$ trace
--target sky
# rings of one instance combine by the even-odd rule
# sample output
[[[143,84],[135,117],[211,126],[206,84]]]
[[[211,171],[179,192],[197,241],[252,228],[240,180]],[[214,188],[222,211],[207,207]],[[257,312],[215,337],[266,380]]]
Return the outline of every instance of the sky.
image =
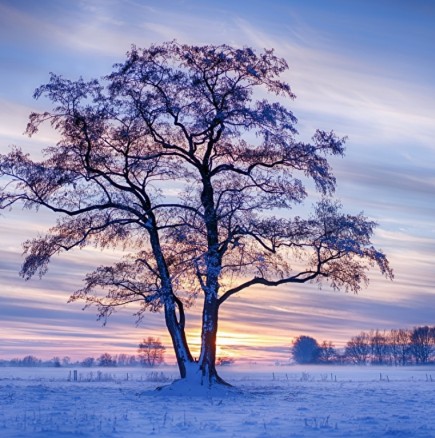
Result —
[[[303,0],[270,1],[130,0],[0,0],[0,153],[7,153],[12,145],[19,145],[37,160],[43,148],[57,142],[53,132],[46,128],[30,139],[23,134],[30,112],[50,109],[48,101],[32,99],[33,91],[48,80],[50,71],[71,79],[100,77],[111,72],[114,63],[123,61],[132,43],[142,47],[175,39],[186,44],[227,44],[252,47],[257,51],[274,48],[277,55],[286,59],[291,68],[283,76],[298,98],[288,104],[298,119],[298,130],[302,139],[309,139],[316,128],[335,131],[338,135],[348,137],[345,158],[331,160],[338,183],[336,194],[347,211],[355,214],[361,212],[379,223],[372,241],[387,254],[395,273],[394,281],[386,280],[373,270],[369,287],[355,295],[310,285],[284,286],[271,290],[253,289],[227,302],[221,312],[218,354],[250,361],[287,361],[292,340],[299,335],[314,336],[318,341],[331,340],[339,347],[362,330],[404,328],[435,323],[435,38],[435,2],[428,0]],[[53,260],[45,277],[24,281],[18,274],[22,261],[22,242],[46,231],[56,220],[55,215],[42,211],[36,213],[17,209],[0,214],[0,359],[32,354],[40,357],[69,356],[75,359],[99,355],[103,352],[134,354],[142,337],[157,336],[170,348],[162,314],[150,314],[137,326],[133,315],[135,309],[125,309],[113,315],[105,327],[99,322],[93,309],[83,311],[80,303],[67,304],[69,294],[82,287],[82,277],[96,267],[119,259],[120,253],[88,249],[61,255]],[[198,305],[188,323],[188,337],[195,349],[199,343]],[[309,198],[304,207],[310,208]]]

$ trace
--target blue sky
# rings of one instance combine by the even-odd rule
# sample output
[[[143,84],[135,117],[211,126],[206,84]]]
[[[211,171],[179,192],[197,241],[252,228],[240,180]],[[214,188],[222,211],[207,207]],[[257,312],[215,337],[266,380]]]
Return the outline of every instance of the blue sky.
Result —
[[[286,59],[291,69],[284,75],[298,98],[289,104],[299,120],[298,128],[302,138],[309,139],[315,128],[334,129],[339,135],[348,136],[346,158],[332,161],[338,181],[337,195],[349,212],[361,212],[380,223],[373,241],[388,254],[395,272],[395,282],[386,281],[374,272],[369,287],[356,296],[310,286],[284,287],[270,292],[266,303],[253,290],[234,300],[223,310],[220,341],[223,354],[238,352],[255,360],[263,358],[286,359],[292,336],[310,334],[319,340],[332,339],[339,345],[360,330],[374,328],[385,329],[435,323],[435,80],[433,74],[435,70],[435,3],[428,1],[373,0],[281,1],[164,1],[116,0],[54,1],[0,0],[0,151],[5,154],[13,143],[21,146],[37,158],[42,148],[57,141],[48,128],[32,139],[22,136],[30,111],[49,109],[48,102],[32,100],[33,89],[47,81],[50,70],[75,80],[79,77],[99,77],[110,72],[113,64],[121,61],[132,43],[142,46],[174,39],[184,43],[248,45],[258,50],[274,47],[278,55]],[[23,241],[48,228],[56,218],[45,212],[34,214],[16,209],[0,216],[0,233],[3,243],[0,249],[0,358],[32,354],[46,357],[68,354],[75,357],[98,354],[103,351],[134,353],[137,343],[143,336],[156,335],[167,341],[162,315],[152,315],[136,328],[129,309],[115,315],[104,328],[96,320],[92,310],[82,312],[79,304],[65,304],[69,294],[80,287],[83,274],[101,264],[116,260],[119,254],[88,250],[66,254],[53,261],[45,278],[26,282],[18,277]],[[198,331],[196,315],[189,326],[193,342]]]

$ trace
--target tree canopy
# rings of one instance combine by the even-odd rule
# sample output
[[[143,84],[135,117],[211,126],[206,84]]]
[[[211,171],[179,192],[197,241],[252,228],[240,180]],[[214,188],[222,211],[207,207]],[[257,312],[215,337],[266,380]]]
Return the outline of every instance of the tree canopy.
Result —
[[[294,361],[300,364],[312,364],[317,362],[320,354],[320,348],[321,348],[315,339],[309,336],[301,335],[294,340],[291,349],[291,353]]]
[[[138,316],[142,317],[145,311],[163,310],[182,378],[188,378],[191,373],[208,383],[222,382],[215,369],[219,307],[234,295],[255,285],[267,287],[293,283],[326,282],[334,288],[357,292],[368,279],[368,268],[375,266],[387,277],[393,277],[386,256],[372,245],[371,238],[376,224],[361,214],[343,214],[341,205],[332,198],[336,182],[327,158],[344,154],[344,140],[331,132],[317,130],[309,143],[297,140],[296,117],[282,101],[291,101],[294,97],[289,85],[279,78],[289,66],[270,49],[257,54],[250,48],[235,48],[228,46],[192,46],[169,42],[143,49],[133,46],[123,63],[115,65],[112,73],[99,80],[69,80],[51,73],[49,82],[35,90],[35,98],[46,97],[52,104],[51,111],[31,114],[26,133],[34,136],[42,123],[50,123],[62,137],[58,144],[47,146],[44,160],[36,161],[17,148],[0,157],[0,177],[4,183],[0,191],[0,208],[4,209],[18,202],[28,209],[44,207],[59,214],[58,223],[45,234],[24,243],[26,256],[21,273],[25,278],[45,274],[52,256],[74,248],[95,245],[104,248],[123,245],[131,253],[112,266],[102,266],[85,277],[85,286],[70,297],[97,306],[100,317],[107,318],[117,306],[139,302]],[[197,363],[193,360],[185,335],[186,310],[200,296],[203,301],[201,353]],[[313,181],[319,194],[313,213],[307,219],[291,215],[292,206],[306,200],[308,179]],[[267,100],[274,95],[280,98],[275,101]]]

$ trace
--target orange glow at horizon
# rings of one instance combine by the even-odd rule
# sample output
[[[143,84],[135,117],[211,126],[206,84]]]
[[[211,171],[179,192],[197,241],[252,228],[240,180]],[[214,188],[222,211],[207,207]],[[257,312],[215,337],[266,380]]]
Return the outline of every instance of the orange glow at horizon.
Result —
[[[217,357],[232,357],[236,362],[259,361],[272,362],[289,360],[292,340],[301,334],[315,337],[318,342],[329,340],[339,347],[352,336],[359,332],[357,316],[353,316],[357,327],[353,332],[347,331],[339,322],[351,319],[352,306],[368,302],[367,294],[376,293],[367,291],[359,297],[328,291],[319,291],[315,288],[273,289],[266,291],[260,288],[254,288],[225,303],[221,308],[217,341]],[[54,272],[40,283],[31,282],[23,283],[23,288],[12,287],[13,294],[21,297],[21,301],[15,304],[16,312],[27,312],[29,316],[15,322],[13,328],[9,328],[6,321],[0,322],[0,326],[5,340],[0,358],[22,357],[29,353],[47,360],[55,356],[69,356],[78,361],[88,356],[97,357],[103,353],[136,355],[139,341],[148,336],[158,337],[167,348],[165,358],[168,363],[175,363],[171,341],[165,327],[163,314],[147,314],[139,327],[134,326],[134,307],[129,307],[115,313],[104,327],[95,318],[95,307],[81,313],[82,303],[65,304],[69,295],[67,291],[44,290],[44,285],[50,285],[53,279]],[[200,357],[201,299],[188,313],[186,333],[193,357]],[[346,303],[349,309],[338,308],[331,299]],[[340,321],[334,325],[325,325],[330,318]],[[313,300],[323,300],[323,305],[312,305]],[[32,315],[48,314],[45,320]],[[312,318],[317,318],[319,322],[312,323]]]

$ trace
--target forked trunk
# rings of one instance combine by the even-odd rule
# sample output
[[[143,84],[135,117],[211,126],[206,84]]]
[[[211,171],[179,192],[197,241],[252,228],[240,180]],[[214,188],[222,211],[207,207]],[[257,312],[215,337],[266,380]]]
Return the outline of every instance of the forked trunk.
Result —
[[[206,299],[204,305],[202,325],[201,346],[201,352],[200,357],[197,361],[193,360],[187,343],[184,326],[178,322],[175,310],[171,305],[165,305],[165,318],[167,327],[171,337],[176,357],[181,379],[194,386],[196,385],[210,387],[216,384],[221,384],[231,386],[218,375],[216,368],[216,341],[218,325],[218,302],[214,299]]]

